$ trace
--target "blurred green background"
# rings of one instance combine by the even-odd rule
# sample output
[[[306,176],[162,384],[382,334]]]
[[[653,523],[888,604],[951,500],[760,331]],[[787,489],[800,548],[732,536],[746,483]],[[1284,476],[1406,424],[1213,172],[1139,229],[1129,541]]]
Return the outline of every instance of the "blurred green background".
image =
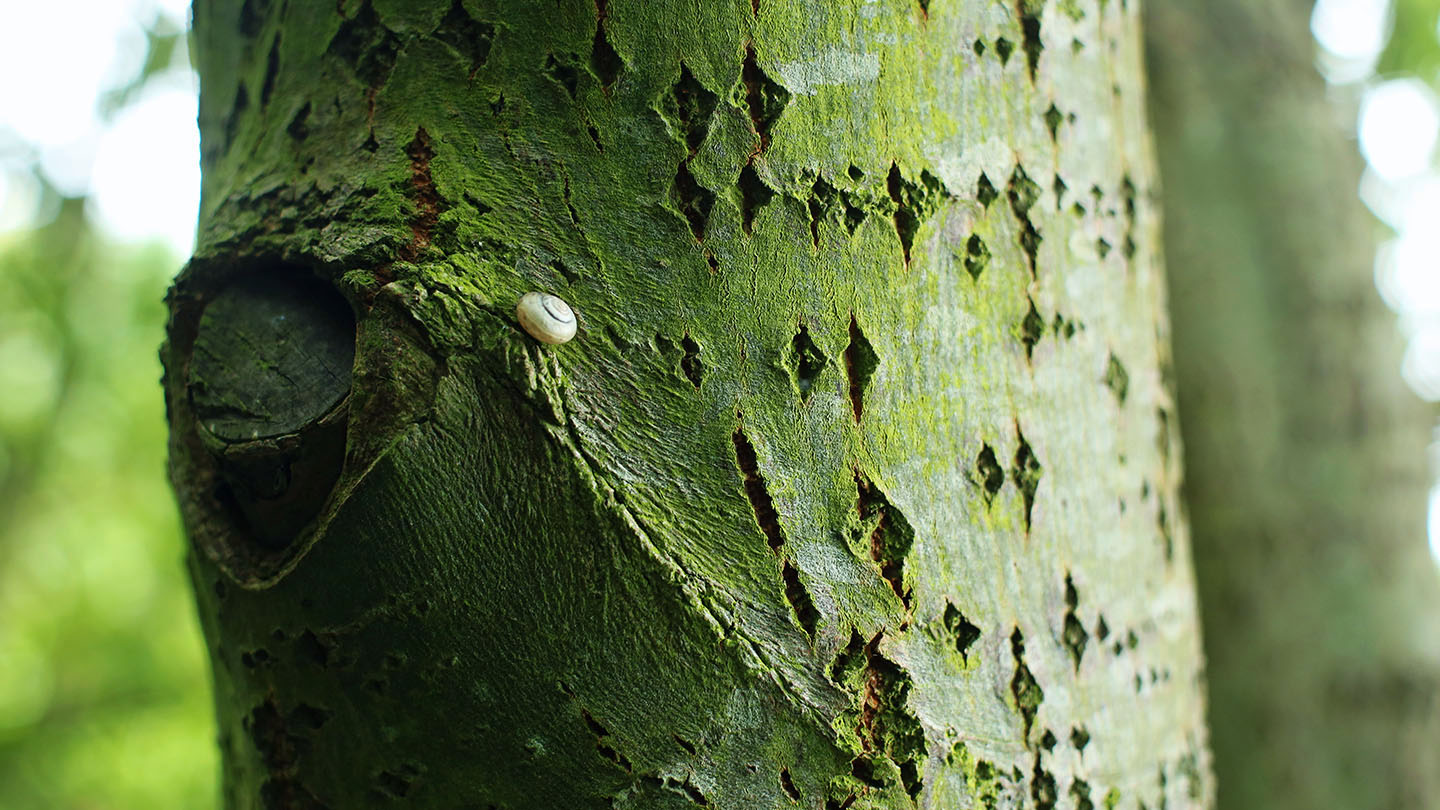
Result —
[[[83,202],[69,199],[48,224],[0,239],[0,489],[0,808],[11,810],[70,808],[201,808],[214,806],[217,759],[203,646],[182,566],[182,538],[165,475],[165,425],[156,350],[164,326],[161,296],[179,260],[166,246],[119,246],[98,233],[83,217]]]
[[[189,250],[196,201],[198,149],[183,0],[68,0],[46,4],[12,4],[0,16],[0,75],[27,78],[0,82],[0,810],[215,807],[217,766],[207,664],[183,568],[184,543],[165,475],[165,425],[156,350],[163,337],[163,292]],[[1435,172],[1435,139],[1440,130],[1438,0],[1322,0],[1316,12],[1317,65],[1333,83],[1337,118],[1361,133],[1356,144],[1371,162],[1359,192],[1378,217],[1377,282],[1412,344],[1404,372],[1414,388],[1429,399],[1440,399],[1440,227],[1440,173]]]
[[[208,667],[183,565],[183,539],[165,473],[166,432],[157,350],[163,334],[165,288],[185,258],[194,215],[196,154],[136,154],[135,141],[173,153],[177,138],[159,128],[194,129],[194,113],[160,116],[194,87],[185,46],[183,4],[59,3],[44,11],[7,3],[0,18],[0,148],[0,810],[99,810],[103,808],[207,808],[217,806],[218,769]],[[146,192],[162,200],[128,197],[114,187],[140,188],[125,172],[154,171]],[[155,227],[126,228],[125,216]]]

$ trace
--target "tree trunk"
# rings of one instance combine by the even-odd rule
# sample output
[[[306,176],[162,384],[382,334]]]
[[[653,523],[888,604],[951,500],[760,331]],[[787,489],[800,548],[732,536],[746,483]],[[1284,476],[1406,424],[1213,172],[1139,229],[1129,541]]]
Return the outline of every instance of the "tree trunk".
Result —
[[[339,5],[199,0],[194,14],[205,175],[199,250],[174,289],[166,363],[174,480],[193,544],[192,570],[214,666],[228,808],[372,807],[621,808],[1203,807],[1211,794],[1195,601],[1179,481],[1151,159],[1144,122],[1138,11],[1126,2],[715,3],[342,0]],[[558,294],[578,312],[579,336],[544,347],[516,326],[515,301],[532,289]]]
[[[1415,808],[1435,806],[1440,739],[1434,700],[1440,665],[1439,591],[1425,544],[1426,448],[1432,416],[1400,382],[1397,329],[1372,286],[1373,224],[1356,199],[1359,156],[1340,130],[1313,61],[1307,2],[1165,0],[1147,5],[1152,83],[1163,177],[1180,401],[1210,684],[1212,740],[1222,809]]]

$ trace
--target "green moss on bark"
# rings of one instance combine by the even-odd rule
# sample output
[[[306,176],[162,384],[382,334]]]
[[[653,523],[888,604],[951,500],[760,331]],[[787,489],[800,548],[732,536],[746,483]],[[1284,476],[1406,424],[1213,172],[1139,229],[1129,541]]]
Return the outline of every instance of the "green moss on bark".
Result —
[[[1147,184],[1135,13],[1112,6],[1077,19],[1034,4],[577,2],[342,3],[339,9],[214,1],[195,11],[206,175],[199,251],[175,290],[167,361],[174,477],[195,548],[191,563],[213,655],[232,808],[413,806],[890,808],[1045,803],[1076,779],[1157,805],[1202,806],[1207,796],[1152,777],[1207,756],[1200,716],[1198,640],[1183,526],[1168,557],[1155,516],[1173,502],[1176,466],[1152,441],[1170,399],[1159,376],[1163,322],[1152,209],[1142,200],[1134,224],[1100,205],[1077,213],[1063,188],[1118,195],[1126,176]],[[243,522],[214,503],[186,392],[191,323],[218,282],[279,258],[336,283],[360,313],[345,468],[315,523],[281,550],[254,549]],[[580,316],[576,340],[545,349],[516,328],[513,303],[532,288],[561,295]],[[1094,621],[1100,610],[1139,642],[1123,654],[1075,661],[1063,642],[1066,621]],[[1101,382],[1111,353],[1128,358],[1128,395],[1118,403]],[[1026,344],[1018,327],[1029,314],[1076,327]],[[1129,227],[1139,246],[1132,258],[1086,248]],[[1024,43],[1025,60],[977,54],[979,40]],[[1044,112],[1057,97],[1077,118],[1052,139]],[[1011,183],[1007,206],[989,179],[1065,176],[1065,184]],[[1091,735],[1083,758],[1055,735],[1080,723]],[[1025,635],[1023,663],[1011,652],[1011,631]],[[1067,608],[1067,576],[1086,590]],[[1001,473],[975,471],[985,449]],[[1021,668],[1034,688],[1010,689]]]

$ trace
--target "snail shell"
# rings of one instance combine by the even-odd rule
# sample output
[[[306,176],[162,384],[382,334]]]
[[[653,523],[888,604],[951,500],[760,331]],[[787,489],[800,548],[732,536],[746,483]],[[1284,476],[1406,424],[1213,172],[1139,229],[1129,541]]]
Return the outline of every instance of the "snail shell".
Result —
[[[548,344],[562,344],[573,338],[576,333],[577,321],[572,308],[563,300],[551,294],[531,291],[522,296],[517,305],[516,316],[523,329],[535,339]]]

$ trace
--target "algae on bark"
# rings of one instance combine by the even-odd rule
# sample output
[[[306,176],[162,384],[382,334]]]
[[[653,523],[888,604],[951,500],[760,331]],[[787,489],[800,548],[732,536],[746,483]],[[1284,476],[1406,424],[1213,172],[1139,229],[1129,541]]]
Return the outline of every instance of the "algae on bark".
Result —
[[[229,807],[557,807],[1203,807],[1210,793],[1199,645],[1187,535],[1178,514],[1174,406],[1162,377],[1168,353],[1135,7],[1115,2],[556,2],[344,0],[338,5],[201,0],[194,10],[205,174],[199,250],[174,290],[166,359],[173,476],[193,543],[192,570],[214,663]],[[263,273],[315,275],[354,308],[357,333],[342,464],[311,525],[281,545],[259,540],[196,417],[192,353],[207,305]],[[580,335],[560,348],[541,347],[515,326],[513,303],[532,288],[559,294],[579,313]],[[259,449],[284,459],[300,445],[284,436]]]

